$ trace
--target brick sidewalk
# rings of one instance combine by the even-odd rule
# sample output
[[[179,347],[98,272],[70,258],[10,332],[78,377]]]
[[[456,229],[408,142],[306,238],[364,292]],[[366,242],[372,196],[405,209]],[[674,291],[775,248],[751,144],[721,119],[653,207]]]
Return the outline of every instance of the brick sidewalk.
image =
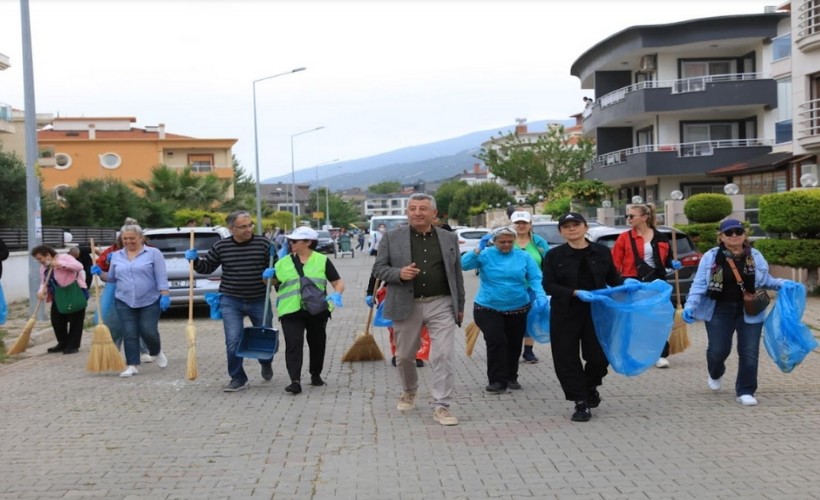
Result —
[[[482,339],[471,359],[460,353],[456,361],[458,426],[446,428],[436,423],[426,405],[402,415],[394,408],[400,387],[390,362],[340,363],[341,355],[364,328],[367,311],[361,299],[372,259],[361,256],[334,260],[346,282],[345,305],[331,319],[323,387],[305,386],[301,396],[286,395],[287,376],[281,354],[274,360],[274,380],[263,382],[255,361],[246,361],[251,389],[233,395],[220,392],[227,380],[221,323],[197,317],[199,379],[185,381],[186,346],[184,336],[187,314],[180,310],[161,322],[163,345],[171,363],[166,370],[146,364],[133,379],[84,372],[91,338],[87,333],[80,355],[44,355],[42,345],[27,359],[0,367],[0,404],[5,424],[2,431],[0,499],[41,498],[355,498],[359,499],[484,498],[807,498],[820,496],[820,487],[814,479],[820,454],[820,435],[812,430],[820,426],[820,365],[814,353],[791,374],[781,374],[761,348],[759,406],[748,409],[735,403],[733,387],[737,355],[730,357],[724,390],[714,394],[706,388],[704,325],[690,325],[691,349],[672,358],[670,370],[652,369],[633,379],[610,373],[600,391],[604,400],[589,423],[570,422],[571,404],[563,400],[547,346],[535,347],[542,363],[520,366],[522,391],[498,396],[484,394],[486,358]],[[820,327],[820,300],[810,299],[805,322]],[[477,281],[473,273],[466,273],[469,317]],[[429,368],[421,368],[420,402],[427,400]],[[374,330],[383,352],[388,353],[386,329]]]

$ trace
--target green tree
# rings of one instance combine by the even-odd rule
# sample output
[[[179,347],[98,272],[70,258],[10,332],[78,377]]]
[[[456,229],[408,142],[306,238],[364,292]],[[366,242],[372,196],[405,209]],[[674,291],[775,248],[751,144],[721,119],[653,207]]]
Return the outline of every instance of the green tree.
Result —
[[[448,181],[441,184],[435,194],[439,218],[444,221],[450,216],[450,205],[456,194],[460,191],[469,187],[466,181],[458,180],[456,181]]]
[[[316,199],[318,194],[319,206],[319,211],[325,212],[327,203],[329,203],[330,221],[332,227],[349,227],[349,224],[359,222],[362,217],[356,208],[355,204],[345,201],[339,196],[331,192],[328,200],[326,200],[327,189],[323,187],[310,193],[309,207],[316,207]],[[324,224],[324,217],[319,225]]]
[[[0,208],[0,226],[7,227],[24,227],[26,223],[26,203],[27,199],[26,178],[26,167],[20,158],[11,152],[0,151]]]
[[[534,189],[548,193],[564,182],[582,180],[583,176],[584,164],[594,156],[593,142],[582,138],[575,144],[567,137],[563,126],[554,125],[549,127],[545,135],[532,142],[513,133],[504,136],[500,134],[494,141],[497,147],[484,148],[475,156],[486,164],[492,173],[525,191]]]
[[[136,218],[141,224],[145,224],[144,220],[148,212],[143,200],[122,181],[111,179],[81,179],[76,186],[67,188],[61,192],[61,200],[44,193],[43,223],[47,225],[101,227],[120,227],[126,217]]]
[[[468,222],[471,209],[483,206],[491,206],[498,204],[506,207],[507,203],[514,203],[515,200],[510,196],[502,186],[494,183],[483,183],[468,187],[456,193],[449,207],[450,211],[449,216],[451,219],[455,219],[462,223]]]
[[[146,200],[153,203],[166,203],[172,211],[182,208],[196,208],[209,209],[222,202],[226,197],[231,181],[220,179],[213,174],[203,175],[194,174],[190,166],[182,169],[170,168],[164,165],[160,165],[152,169],[150,181],[133,181],[133,185],[143,191]]]
[[[386,194],[393,193],[397,192],[401,190],[401,183],[397,181],[386,181],[376,184],[372,185],[367,188],[367,191],[378,194]]]
[[[255,206],[256,202],[256,183],[253,177],[245,171],[234,155],[232,163],[233,173],[234,198],[226,201],[219,207],[220,211],[229,212],[240,209],[248,209]],[[269,215],[274,211],[266,203],[262,203],[263,215]]]
[[[586,205],[600,205],[601,201],[610,197],[614,194],[615,189],[601,181],[597,180],[579,180],[560,184],[550,196],[550,200],[557,198],[564,198],[568,197],[572,200],[578,200]]]

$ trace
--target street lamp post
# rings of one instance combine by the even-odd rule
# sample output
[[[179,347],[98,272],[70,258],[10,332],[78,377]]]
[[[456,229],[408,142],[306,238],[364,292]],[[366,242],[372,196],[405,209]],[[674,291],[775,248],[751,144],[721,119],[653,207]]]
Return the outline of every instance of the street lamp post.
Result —
[[[320,212],[320,200],[319,196],[320,192],[319,175],[319,167],[321,166],[339,161],[339,158],[318,164],[315,166],[316,180],[316,212]],[[317,218],[317,229],[321,229],[321,220]],[[327,185],[326,188],[326,200],[328,200],[326,203],[326,209],[329,202],[327,191]],[[330,219],[326,214],[326,222]],[[329,226],[329,221],[325,224]]]
[[[321,126],[291,135],[291,160],[292,180],[292,184],[291,188],[292,192],[292,216],[293,228],[296,229],[296,213],[295,213],[297,205],[296,200],[295,169],[294,154],[294,139],[295,137],[320,130],[324,128],[324,126]]]
[[[256,214],[257,234],[263,235],[261,201],[261,185],[259,161],[257,115],[256,96],[256,83],[266,80],[306,70],[306,67],[299,67],[287,72],[277,74],[258,79],[252,82],[253,90],[253,112],[254,134],[255,158],[256,196]]]

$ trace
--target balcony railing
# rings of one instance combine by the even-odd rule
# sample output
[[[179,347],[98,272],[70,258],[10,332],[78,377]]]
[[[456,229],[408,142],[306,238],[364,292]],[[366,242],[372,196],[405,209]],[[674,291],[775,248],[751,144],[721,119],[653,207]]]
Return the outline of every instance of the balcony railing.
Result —
[[[594,166],[606,167],[627,162],[629,156],[642,153],[663,152],[676,152],[679,158],[713,155],[715,149],[748,147],[755,146],[772,146],[775,140],[767,139],[755,138],[751,139],[740,139],[709,141],[703,141],[675,144],[647,145],[624,149],[604,154],[595,158],[584,168],[587,172]]]
[[[798,135],[799,138],[807,138],[820,136],[820,99],[816,99],[805,102],[799,105]]]
[[[0,121],[11,122],[12,118],[12,108],[10,105],[0,102]]]
[[[820,4],[814,1],[804,0],[797,10],[798,14],[797,35],[798,40],[815,34],[820,33]]]
[[[714,83],[738,81],[757,80],[768,77],[762,73],[736,73],[732,74],[723,74],[674,80],[645,81],[621,88],[607,94],[596,100],[592,108],[605,108],[624,100],[628,94],[646,89],[655,88],[670,88],[672,94],[706,91],[706,84]],[[589,114],[586,109],[583,115],[585,119]]]

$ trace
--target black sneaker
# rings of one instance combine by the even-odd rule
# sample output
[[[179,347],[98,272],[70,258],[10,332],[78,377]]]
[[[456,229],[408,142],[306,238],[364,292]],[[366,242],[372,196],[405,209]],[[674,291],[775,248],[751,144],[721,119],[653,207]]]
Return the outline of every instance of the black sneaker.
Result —
[[[223,387],[223,392],[235,392],[247,389],[249,385],[248,381],[231,380],[229,384]]]
[[[420,359],[416,359],[415,361],[416,367],[424,367],[424,361]]]
[[[525,363],[528,364],[535,364],[539,362],[539,360],[534,354],[532,351],[526,351],[528,352],[524,352],[522,357]]]
[[[62,352],[65,350],[65,346],[61,344],[58,344],[54,346],[47,349],[48,354],[49,353],[55,353]]]
[[[392,366],[396,367],[397,365],[396,358],[394,355],[391,360],[391,362]]]
[[[586,422],[590,420],[591,416],[591,412],[589,407],[586,401],[578,401],[575,405],[575,410],[571,418],[572,421],[577,422]]]
[[[587,404],[589,408],[597,408],[600,404],[602,400],[599,393],[596,389],[590,389],[588,397]]]
[[[272,379],[273,375],[272,364],[270,363],[264,363],[262,364],[261,365],[261,375],[264,380],[268,381]]]
[[[320,375],[311,375],[311,385],[314,386],[321,386],[325,385],[325,384]]]
[[[507,388],[511,390],[521,390],[522,388],[521,384],[519,382],[515,381],[510,381],[508,382],[507,383]]]
[[[506,392],[507,386],[504,382],[492,382],[484,388],[486,392],[494,394],[498,394]]]
[[[296,381],[295,381],[285,388],[285,391],[294,394],[298,394],[302,392],[302,390],[300,382]]]

